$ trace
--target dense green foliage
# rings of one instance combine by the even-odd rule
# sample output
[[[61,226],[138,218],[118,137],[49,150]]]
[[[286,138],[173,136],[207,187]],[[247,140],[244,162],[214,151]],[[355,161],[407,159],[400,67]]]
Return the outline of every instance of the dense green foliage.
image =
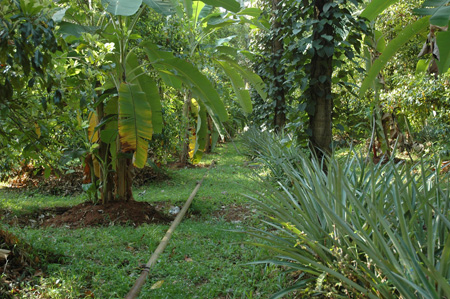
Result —
[[[239,191],[229,186],[236,180],[261,192],[253,198],[265,218],[249,233],[265,241],[257,245],[271,250],[278,256],[268,260],[272,272],[251,272],[252,281],[245,281],[243,272],[234,267],[222,276],[212,274],[224,256],[237,253],[239,249],[221,243],[219,231],[199,231],[216,220],[201,224],[191,220],[178,237],[197,240],[198,251],[206,247],[212,254],[199,254],[192,259],[212,261],[181,270],[171,252],[164,259],[175,264],[158,269],[158,279],[172,282],[155,291],[162,296],[181,294],[208,298],[230,295],[224,289],[200,287],[224,279],[223,288],[238,284],[235,296],[251,297],[256,287],[259,296],[278,291],[276,298],[294,289],[296,296],[365,297],[441,298],[450,296],[448,263],[450,254],[448,176],[440,172],[441,161],[450,159],[449,133],[450,93],[450,5],[448,0],[407,1],[385,0],[279,0],[248,2],[235,1],[121,0],[0,0],[0,181],[5,181],[21,173],[63,176],[77,170],[83,177],[83,189],[89,194],[72,200],[73,204],[89,198],[95,201],[133,200],[178,202],[188,194],[187,182],[198,178],[205,169],[182,169],[174,176],[169,195],[165,183],[142,189],[133,197],[133,167],[158,166],[178,161],[183,165],[200,162],[205,153],[214,152],[219,140],[237,136],[247,126],[252,127],[245,134],[246,152],[264,182],[258,187],[249,182],[250,172],[239,159],[227,160],[215,177],[216,181],[191,208],[203,215],[215,211],[224,202],[245,203]],[[67,264],[68,273],[63,274],[59,265],[50,265],[51,276],[41,282],[50,297],[83,296],[95,282],[103,285],[93,291],[96,297],[123,296],[139,258],[126,248],[147,249],[143,241],[130,241],[140,234],[162,232],[157,226],[135,231],[116,229],[120,241],[103,258],[98,249],[111,238],[106,230],[87,230],[85,238],[89,248],[74,244],[81,263]],[[59,244],[69,238],[68,231],[25,229],[23,236],[42,250],[64,255],[67,248]],[[33,192],[1,201],[9,209],[37,205],[52,205],[55,199],[32,199]],[[82,259],[93,253],[94,264],[112,260],[121,264],[117,277]],[[227,234],[223,242],[243,242],[244,237]],[[290,276],[281,276],[278,266],[294,269]],[[186,271],[182,286],[172,275]],[[115,289],[102,284],[106,279],[121,285]],[[61,274],[68,283],[59,286],[54,278]],[[173,250],[189,250],[182,239]],[[116,253],[125,247],[128,264]],[[242,259],[247,262],[260,255],[254,251]],[[269,279],[272,285],[262,287],[257,279]],[[337,158],[336,150],[344,150],[346,158]],[[277,275],[288,280],[274,283]],[[218,228],[237,228],[221,223]],[[223,261],[236,263],[234,257]],[[87,267],[89,274],[79,274]]]
[[[265,229],[250,229],[249,233],[271,244],[261,243],[256,245],[272,250],[279,258],[269,262],[290,268],[300,273],[295,285],[277,294],[277,298],[292,290],[307,297],[321,295],[334,297],[359,298],[363,295],[370,298],[416,297],[421,298],[437,298],[448,297],[450,293],[449,275],[450,227],[448,207],[450,203],[449,176],[440,174],[439,166],[435,171],[429,171],[426,162],[413,166],[390,163],[383,165],[367,165],[364,158],[354,153],[340,161],[335,158],[322,162],[327,164],[327,173],[323,172],[320,163],[299,151],[295,152],[282,146],[277,138],[266,132],[257,137],[255,133],[248,137],[252,140],[251,153],[257,153],[257,160],[265,164],[278,184],[262,184],[262,191],[253,200],[258,203],[269,226]],[[279,172],[275,165],[283,171],[282,180],[278,179]]]

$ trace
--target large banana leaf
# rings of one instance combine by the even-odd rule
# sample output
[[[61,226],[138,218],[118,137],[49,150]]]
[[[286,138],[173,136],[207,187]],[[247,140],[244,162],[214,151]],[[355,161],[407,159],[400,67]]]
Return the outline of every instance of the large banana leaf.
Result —
[[[224,61],[217,60],[218,65],[222,67],[225,73],[231,81],[232,85],[239,103],[243,109],[247,113],[251,113],[252,109],[252,105],[251,98],[249,91],[245,89],[245,84],[244,80],[240,77],[238,73]]]
[[[145,42],[140,45],[142,45],[151,62],[155,62],[161,60],[174,58],[174,56],[171,52],[159,50],[157,46],[150,42]],[[164,67],[160,67],[156,69],[159,73],[160,76],[164,83],[178,90],[181,89],[182,82],[176,77],[170,75],[165,72],[166,69]]]
[[[235,13],[239,12],[239,11],[241,7],[239,3],[240,2],[238,2],[234,0],[202,0],[203,3],[216,7],[221,7],[227,10]]]
[[[102,5],[106,8],[106,12],[107,11],[114,15],[125,16],[130,16],[136,13],[142,3],[142,0],[102,0]]]
[[[129,152],[134,151],[133,164],[137,167],[141,168],[145,166],[147,159],[148,142],[152,137],[153,130],[151,120],[151,109],[149,104],[145,97],[145,94],[135,85],[127,83],[122,83],[119,90],[119,120],[118,124],[121,147],[122,152]]]
[[[168,16],[174,14],[176,11],[176,7],[172,1],[164,0],[143,0],[144,3],[153,9],[158,13]],[[129,0],[124,0],[127,1]]]
[[[440,73],[445,73],[450,67],[450,32],[448,31],[446,32],[438,32],[437,35],[436,41],[439,49],[440,57],[439,61],[436,61]]]
[[[359,16],[364,17],[371,21],[372,21],[382,12],[388,7],[393,4],[399,1],[397,0],[372,0],[369,4]]]
[[[143,69],[140,67],[137,55],[132,52],[128,55],[126,63],[126,74],[127,82],[134,84],[138,87],[140,91],[144,92],[147,101],[149,102],[151,109],[153,132],[156,133],[161,133],[163,124],[162,113],[162,107],[157,86],[151,77],[144,73]]]
[[[382,69],[387,63],[408,40],[423,30],[427,29],[429,25],[429,17],[424,17],[409,25],[402,30],[395,39],[390,42],[386,47],[384,51],[380,57],[374,62],[362,84],[359,92],[360,96],[363,96],[365,92],[372,84],[376,77]]]
[[[447,26],[449,22],[450,18],[450,8],[449,4],[450,0],[428,0],[423,3],[421,8],[414,9],[414,13],[421,15],[430,15],[430,24],[443,27]]]
[[[229,64],[232,68],[238,72],[239,72],[243,79],[247,80],[263,99],[267,99],[267,94],[265,90],[265,85],[260,76],[255,73],[249,69],[238,64],[237,62],[230,58],[226,56],[222,56],[219,58]]]
[[[228,117],[225,107],[219,96],[219,95],[207,77],[201,73],[198,69],[188,62],[178,58],[174,58],[170,59],[162,59],[154,62],[155,67],[162,67],[163,70],[166,70],[166,73],[182,81],[193,93],[194,97],[201,100],[205,104],[211,115],[216,115],[221,122],[226,121]]]

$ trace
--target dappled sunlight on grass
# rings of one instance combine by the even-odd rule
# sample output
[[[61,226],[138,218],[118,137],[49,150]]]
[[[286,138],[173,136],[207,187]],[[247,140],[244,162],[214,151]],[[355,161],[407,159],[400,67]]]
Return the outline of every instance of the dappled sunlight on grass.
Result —
[[[202,163],[209,164],[214,160],[218,161],[204,181],[189,210],[190,218],[185,219],[175,232],[168,246],[159,259],[141,293],[141,298],[248,298],[252,297],[265,298],[281,289],[280,268],[263,265],[247,265],[252,261],[265,259],[267,254],[264,250],[244,244],[254,240],[249,235],[236,233],[235,230],[244,230],[243,221],[226,222],[224,217],[215,216],[215,212],[231,205],[249,205],[248,199],[243,195],[250,194],[257,188],[255,171],[262,172],[261,168],[248,167],[244,156],[237,153],[233,145],[229,143],[220,145],[213,154],[205,155]],[[140,274],[142,265],[146,263],[168,229],[168,225],[116,226],[76,229],[60,228],[33,228],[6,225],[6,228],[33,246],[45,266],[45,275],[37,277],[24,288],[46,298],[123,298]],[[180,206],[186,201],[197,183],[207,171],[207,167],[168,170],[172,179],[134,189],[135,200],[151,202],[167,201]],[[0,207],[19,215],[39,209],[60,206],[73,206],[87,200],[87,195],[72,197],[45,196],[31,191],[15,192],[3,189],[0,193]],[[159,287],[151,289],[156,282]]]
[[[36,192],[26,191],[18,191],[14,190],[0,189],[0,209],[7,209],[11,211],[15,214],[20,214],[33,212],[40,209],[45,208],[68,206],[73,206],[78,204],[86,200],[85,195],[81,195],[69,197],[43,195]]]

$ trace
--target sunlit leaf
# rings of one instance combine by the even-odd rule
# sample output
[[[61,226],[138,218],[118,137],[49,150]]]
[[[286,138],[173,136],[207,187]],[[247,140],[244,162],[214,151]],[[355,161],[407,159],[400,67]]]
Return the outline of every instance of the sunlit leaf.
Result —
[[[176,9],[172,2],[167,0],[143,0],[144,3],[153,9],[158,13],[168,16],[174,14],[176,11]]]
[[[149,104],[145,97],[145,94],[135,85],[127,83],[122,83],[119,90],[119,119],[118,126],[122,152],[134,152],[133,160],[133,164],[137,167],[141,168],[145,166],[147,158],[148,140],[152,139],[153,130],[151,120],[151,109]]]
[[[394,4],[399,0],[372,0],[369,4],[359,16],[364,17],[371,21],[373,21],[382,12],[388,7],[393,4]]]
[[[106,12],[107,11],[114,15],[119,16],[130,16],[136,13],[142,3],[142,0],[102,0],[102,5],[106,8]]]
[[[440,60],[436,61],[439,69],[439,73],[445,73],[450,67],[450,31],[441,31],[436,34],[436,42],[439,49],[440,56]]]
[[[202,0],[203,3],[216,7],[221,7],[229,11],[237,13],[240,9],[241,8],[240,3],[234,0]]]
[[[386,47],[384,51],[380,57],[374,62],[362,84],[359,92],[360,96],[364,95],[365,91],[372,85],[376,77],[382,69],[387,63],[397,52],[401,47],[415,35],[428,28],[429,24],[429,17],[424,17],[411,24],[406,27],[398,34],[396,38],[391,41]]]

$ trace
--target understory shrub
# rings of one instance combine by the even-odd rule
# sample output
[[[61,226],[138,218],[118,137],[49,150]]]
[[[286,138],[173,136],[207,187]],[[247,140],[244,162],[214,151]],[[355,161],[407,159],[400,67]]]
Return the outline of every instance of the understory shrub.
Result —
[[[414,165],[397,165],[392,162],[381,165],[368,164],[364,158],[355,153],[351,154],[342,162],[332,157],[327,161],[327,173],[322,171],[321,163],[313,159],[302,152],[284,148],[279,142],[269,143],[264,135],[260,140],[259,157],[269,165],[276,164],[283,172],[283,178],[274,185],[272,181],[266,181],[260,194],[249,197],[257,203],[265,225],[260,228],[247,231],[263,241],[253,244],[271,250],[274,254],[273,259],[258,262],[280,265],[294,272],[295,279],[287,288],[272,296],[278,298],[291,291],[300,296],[309,297],[316,296],[341,298],[450,298],[450,243],[449,180],[448,175],[440,174],[439,167],[432,171],[424,162]]]

